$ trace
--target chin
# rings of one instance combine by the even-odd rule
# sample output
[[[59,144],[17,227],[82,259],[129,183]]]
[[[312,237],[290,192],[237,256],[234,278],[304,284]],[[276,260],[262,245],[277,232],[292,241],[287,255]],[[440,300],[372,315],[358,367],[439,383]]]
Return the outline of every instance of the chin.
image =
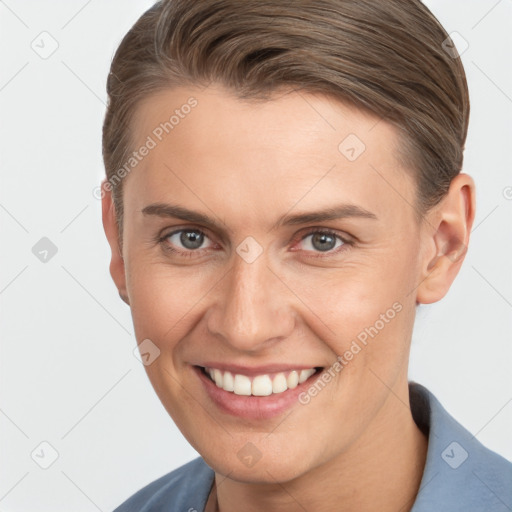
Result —
[[[244,455],[239,457],[235,455],[227,459],[225,453],[211,456],[203,455],[204,460],[215,472],[237,482],[257,484],[267,484],[284,483],[295,479],[299,477],[309,469],[303,457],[300,457],[295,451],[295,457],[291,458],[271,456],[267,457],[263,456],[259,459],[250,460],[245,456],[246,460],[244,462]]]

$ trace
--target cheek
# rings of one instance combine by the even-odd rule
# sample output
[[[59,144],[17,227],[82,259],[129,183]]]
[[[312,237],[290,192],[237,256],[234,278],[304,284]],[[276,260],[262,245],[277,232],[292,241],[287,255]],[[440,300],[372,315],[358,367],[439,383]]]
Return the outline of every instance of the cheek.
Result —
[[[385,388],[383,382],[392,384],[406,364],[410,335],[414,318],[414,295],[409,293],[414,286],[412,275],[406,268],[406,259],[388,256],[363,263],[342,268],[305,274],[300,278],[290,275],[287,282],[293,283],[293,291],[303,302],[300,313],[312,340],[317,339],[329,347],[334,362],[337,355],[343,358],[342,371],[337,373],[328,393],[348,401],[345,405],[349,407],[349,397],[359,396],[364,389],[368,396],[378,396]],[[355,407],[370,407],[372,404],[359,404]]]
[[[387,325],[391,323],[386,320],[395,318],[397,310],[402,308],[405,301],[411,301],[410,297],[406,297],[406,290],[410,290],[411,283],[401,273],[399,277],[374,261],[364,265],[335,269],[325,270],[302,274],[300,277],[291,275],[286,279],[294,293],[302,302],[304,311],[326,338],[339,338],[343,340],[354,337],[360,332],[378,322],[378,327],[382,328],[380,320],[382,314],[387,315],[384,319]]]
[[[192,274],[189,270],[183,271],[163,265],[150,264],[142,265],[140,269],[134,269],[127,283],[131,299],[131,308],[137,339],[152,337],[160,343],[164,345],[171,340],[178,340],[186,334],[190,320],[201,305],[201,301],[206,296],[211,284],[207,278]]]

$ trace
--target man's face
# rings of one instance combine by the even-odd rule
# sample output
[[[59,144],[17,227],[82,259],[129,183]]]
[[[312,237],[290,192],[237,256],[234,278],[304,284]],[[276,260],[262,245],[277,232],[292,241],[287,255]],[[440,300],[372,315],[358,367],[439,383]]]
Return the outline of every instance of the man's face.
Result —
[[[396,163],[396,132],[389,123],[322,96],[295,92],[261,103],[242,102],[218,86],[201,90],[180,88],[153,95],[140,105],[134,123],[135,148],[141,147],[150,135],[157,143],[124,181],[123,252],[126,284],[138,344],[149,338],[161,353],[145,370],[162,403],[190,443],[217,472],[242,481],[286,481],[330,461],[357,446],[372,446],[373,434],[409,412],[407,408],[407,364],[420,274],[421,228],[414,219],[415,188],[411,176]],[[158,140],[155,129],[193,96],[198,103]],[[178,206],[205,217],[191,221],[166,215],[173,212],[164,205]],[[293,370],[324,368],[295,387]],[[218,368],[224,386],[235,391],[221,389],[208,377],[202,367]],[[342,215],[312,219],[297,216],[331,209]],[[244,392],[268,393],[270,388],[279,391],[265,396],[248,396]]]

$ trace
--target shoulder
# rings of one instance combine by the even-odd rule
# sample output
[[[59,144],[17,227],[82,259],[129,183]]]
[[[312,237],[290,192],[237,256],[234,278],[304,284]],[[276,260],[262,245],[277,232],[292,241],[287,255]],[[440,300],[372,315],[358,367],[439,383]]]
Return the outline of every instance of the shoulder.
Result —
[[[214,477],[214,471],[199,457],[150,483],[135,493],[119,506],[113,512],[160,512],[176,510],[202,512],[204,508]]]
[[[508,511],[512,510],[512,463],[486,447],[448,413],[432,393],[419,384],[410,383],[411,410],[418,427],[428,431],[428,451],[423,477],[414,507],[412,512],[421,512],[434,509],[440,511],[478,511],[483,510],[495,512]]]

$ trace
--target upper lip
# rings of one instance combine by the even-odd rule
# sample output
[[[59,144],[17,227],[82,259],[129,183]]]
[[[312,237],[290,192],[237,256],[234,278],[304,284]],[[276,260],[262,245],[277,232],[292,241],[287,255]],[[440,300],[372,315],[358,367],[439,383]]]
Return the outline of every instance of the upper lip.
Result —
[[[294,370],[299,370],[323,367],[319,365],[306,365],[301,363],[293,364],[282,364],[278,363],[258,366],[246,366],[237,364],[209,361],[194,365],[198,366],[218,369],[222,371],[228,371],[235,374],[240,374],[250,376],[273,373],[286,372]]]

